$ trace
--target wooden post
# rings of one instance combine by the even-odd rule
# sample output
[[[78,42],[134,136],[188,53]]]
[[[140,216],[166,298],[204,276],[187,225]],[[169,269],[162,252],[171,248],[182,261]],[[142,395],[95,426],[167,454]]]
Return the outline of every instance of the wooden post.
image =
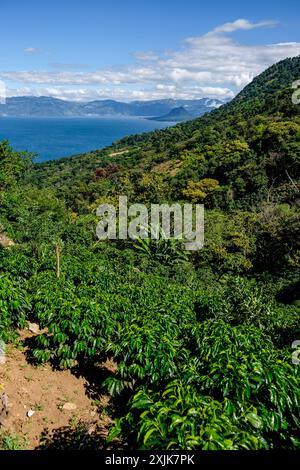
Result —
[[[60,248],[58,244],[55,245],[56,261],[56,274],[59,279],[60,276]]]

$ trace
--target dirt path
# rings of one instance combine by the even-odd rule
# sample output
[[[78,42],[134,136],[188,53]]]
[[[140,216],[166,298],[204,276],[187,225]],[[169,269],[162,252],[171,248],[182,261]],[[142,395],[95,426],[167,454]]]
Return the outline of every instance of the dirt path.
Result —
[[[129,150],[125,149],[124,150],[116,151],[109,154],[108,156],[111,157],[119,156],[129,152]]]
[[[99,400],[93,401],[87,394],[88,384],[85,378],[75,376],[69,371],[55,371],[49,365],[33,366],[26,361],[25,349],[21,350],[14,347],[8,347],[6,353],[6,364],[0,364],[0,387],[8,397],[8,415],[4,420],[0,431],[22,436],[25,440],[27,449],[33,449],[41,445],[41,436],[43,432],[49,437],[54,434],[60,429],[77,428],[79,423],[84,423],[88,433],[97,428],[105,435],[111,420],[105,412],[99,413],[99,403],[104,404],[103,409],[108,400],[106,396],[99,396]],[[23,337],[34,336],[27,331],[22,333]],[[34,414],[28,418],[28,410],[33,410]]]

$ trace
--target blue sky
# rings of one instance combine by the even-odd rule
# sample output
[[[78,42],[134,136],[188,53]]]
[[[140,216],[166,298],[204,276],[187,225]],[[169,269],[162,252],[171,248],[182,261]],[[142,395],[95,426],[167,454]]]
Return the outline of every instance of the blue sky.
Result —
[[[300,54],[300,0],[276,1],[254,0],[250,2],[235,1],[157,0],[113,0],[109,1],[95,0],[38,0],[1,0],[0,52],[1,56],[0,79],[5,82],[8,96],[19,95],[51,95],[59,98],[82,100],[112,98],[127,101],[134,99],[150,99],[174,97],[195,98],[206,96],[224,98],[232,96],[266,67],[283,58]]]

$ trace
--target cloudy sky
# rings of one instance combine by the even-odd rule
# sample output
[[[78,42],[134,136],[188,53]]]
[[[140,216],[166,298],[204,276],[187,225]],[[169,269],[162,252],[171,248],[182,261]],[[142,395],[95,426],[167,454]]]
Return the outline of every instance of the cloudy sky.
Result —
[[[113,0],[109,1],[95,0],[38,0],[1,0],[0,7],[2,23],[0,33],[0,79],[5,83],[7,96],[44,95],[71,100],[114,99],[128,101],[137,99],[190,98],[210,97],[223,99],[232,97],[256,75],[272,64],[284,58],[300,55],[300,0],[276,1],[253,0],[244,5],[235,0],[203,2],[199,0]]]

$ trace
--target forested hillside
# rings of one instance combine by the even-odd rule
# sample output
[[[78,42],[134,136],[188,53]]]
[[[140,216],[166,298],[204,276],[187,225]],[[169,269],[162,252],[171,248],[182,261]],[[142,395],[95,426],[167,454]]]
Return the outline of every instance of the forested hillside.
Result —
[[[30,358],[37,363],[48,362],[55,368],[69,368],[73,371],[93,369],[93,380],[112,397],[107,411],[114,421],[107,442],[92,441],[95,447],[111,446],[139,449],[299,449],[300,378],[292,343],[300,338],[300,216],[299,212],[300,168],[300,106],[292,103],[292,83],[300,78],[300,60],[299,56],[276,64],[257,77],[231,102],[200,118],[160,131],[125,138],[108,148],[80,156],[44,164],[33,164],[30,157],[13,151],[6,142],[0,145],[0,231],[14,243],[0,249],[0,338],[15,342],[18,331],[28,320],[37,322],[46,331],[36,337],[30,348]],[[119,195],[128,195],[129,202],[158,203],[175,201],[205,203],[205,245],[201,251],[187,253],[178,241],[131,241],[99,242],[96,237],[96,207],[105,202],[117,204]],[[115,362],[115,370],[109,372],[101,366],[108,360]],[[59,249],[61,272],[57,273],[57,253]]]

